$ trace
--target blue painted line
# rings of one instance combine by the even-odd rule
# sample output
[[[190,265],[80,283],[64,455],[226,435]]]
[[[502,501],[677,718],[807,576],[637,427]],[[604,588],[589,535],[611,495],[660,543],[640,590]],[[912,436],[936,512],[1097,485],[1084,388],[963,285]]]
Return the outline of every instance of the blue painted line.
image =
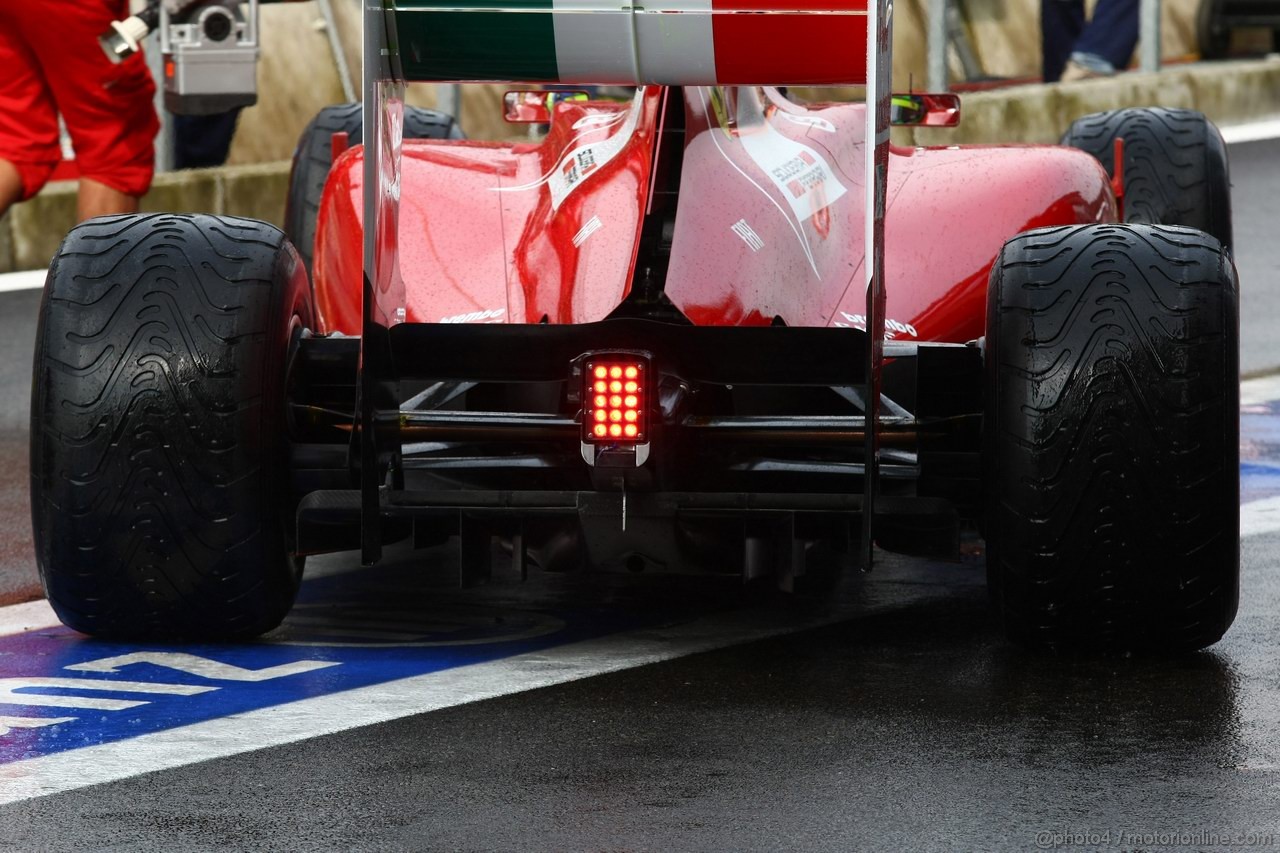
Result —
[[[1280,402],[1271,402],[1247,407],[1242,411],[1240,422],[1241,464],[1240,468],[1241,484],[1241,502],[1247,503],[1280,495]]]
[[[541,613],[538,618],[563,621],[557,631],[523,639],[503,639],[520,633],[521,625],[512,625],[509,610],[487,640],[481,627],[452,628],[436,639],[445,645],[423,646],[374,645],[370,646],[249,644],[164,646],[106,642],[87,638],[63,627],[0,638],[0,678],[68,678],[101,681],[106,689],[112,681],[168,685],[193,685],[218,688],[198,695],[172,695],[50,686],[18,689],[20,693],[144,701],[134,709],[114,710],[0,704],[0,717],[76,718],[72,721],[36,728],[14,728],[0,736],[0,764],[112,742],[249,711],[541,650],[636,628],[687,620],[692,614],[675,610],[613,608]],[[142,651],[183,653],[254,671],[300,661],[328,661],[337,665],[254,683],[211,679],[151,663],[134,663],[109,674],[79,671],[68,667]],[[381,587],[377,569],[349,577],[323,578],[305,584],[300,606],[329,604],[339,611],[353,603],[345,597],[356,586]],[[328,636],[322,626],[317,636]]]

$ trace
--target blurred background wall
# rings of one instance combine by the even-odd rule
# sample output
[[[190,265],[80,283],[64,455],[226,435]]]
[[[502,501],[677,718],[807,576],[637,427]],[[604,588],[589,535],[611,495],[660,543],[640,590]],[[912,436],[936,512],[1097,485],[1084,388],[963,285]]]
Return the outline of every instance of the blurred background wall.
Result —
[[[230,158],[232,163],[258,163],[290,158],[299,131],[322,106],[344,101],[342,84],[318,2],[303,2],[262,6],[263,52],[259,72],[259,105],[244,112]],[[956,0],[973,51],[986,76],[1019,79],[1038,78],[1040,70],[1039,0]],[[926,86],[925,12],[928,0],[900,0],[895,5],[894,87],[904,91],[912,82],[918,91]],[[501,138],[520,134],[522,130],[503,123],[500,112],[501,86],[465,87],[462,125],[472,138]],[[1162,51],[1166,61],[1188,57],[1196,52],[1195,21],[1199,0],[1163,0]],[[331,0],[338,33],[357,93],[360,86],[360,0]],[[409,100],[421,106],[435,106],[435,86],[412,85]],[[953,54],[951,64],[952,80],[963,80],[962,66]]]

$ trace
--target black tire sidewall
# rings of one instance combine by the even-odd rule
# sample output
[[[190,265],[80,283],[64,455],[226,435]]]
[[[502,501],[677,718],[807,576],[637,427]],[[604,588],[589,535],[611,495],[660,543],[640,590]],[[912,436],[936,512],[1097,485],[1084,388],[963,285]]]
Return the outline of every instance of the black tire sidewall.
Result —
[[[291,606],[300,581],[301,560],[292,559],[288,533],[297,503],[291,487],[286,406],[286,368],[293,326],[312,322],[312,292],[298,255],[279,230],[264,223],[213,216],[143,215],[91,220],[70,232],[51,265],[38,324],[31,411],[31,504],[38,565],[48,598],[64,622],[80,631],[108,638],[244,640],[276,626]],[[56,378],[71,365],[98,357],[84,342],[99,336],[100,357],[129,382],[107,380],[98,398],[108,403],[98,427],[118,436],[109,444],[87,450],[73,440],[84,424],[61,413],[77,406],[77,386]],[[138,453],[150,454],[143,490],[131,472]],[[93,482],[82,486],[67,476],[81,470],[97,471]],[[156,531],[143,541],[126,531],[141,524]],[[151,440],[131,438],[142,433],[165,436],[165,452]],[[210,482],[208,504],[192,483]],[[179,346],[148,344],[157,340],[157,330]],[[92,555],[79,555],[85,536],[92,545]],[[217,532],[219,524],[231,524],[232,538]],[[156,512],[132,507],[141,506],[174,505]],[[183,366],[189,358],[203,365],[198,371]],[[163,499],[157,476],[170,483]],[[219,521],[223,506],[236,520]]]
[[[1092,651],[1189,651],[1220,639],[1235,617],[1239,590],[1238,371],[1238,293],[1231,258],[1212,237],[1191,230],[1146,226],[1089,225],[1045,229],[1020,235],[1005,246],[991,270],[984,355],[983,492],[989,590],[1009,637],[1032,646]],[[1117,258],[1153,273],[1116,280]],[[1056,448],[1057,435],[1087,437],[1066,457]],[[1163,363],[1176,387],[1149,382],[1155,363]],[[1117,476],[1137,478],[1118,490],[1096,488],[1096,484]],[[1052,357],[1073,366],[1065,379],[1045,366]],[[1117,495],[1154,495],[1154,502],[1117,502]],[[1119,397],[1129,420],[1104,413]],[[1092,350],[1103,335],[1110,335],[1115,345]],[[1220,409],[1221,423],[1195,414]],[[1164,343],[1150,342],[1161,323]],[[1111,284],[1099,270],[1111,263]],[[1040,350],[1038,360],[1018,353]],[[1200,462],[1218,466],[1210,474]]]
[[[1123,208],[1126,222],[1193,227],[1212,235],[1230,252],[1233,246],[1229,167],[1226,146],[1218,129],[1202,114],[1193,110],[1158,107],[1123,108],[1077,118],[1062,138],[1061,144],[1091,153],[1110,175],[1115,173],[1114,146],[1117,137],[1125,140]],[[1196,157],[1191,152],[1198,146],[1202,156]]]

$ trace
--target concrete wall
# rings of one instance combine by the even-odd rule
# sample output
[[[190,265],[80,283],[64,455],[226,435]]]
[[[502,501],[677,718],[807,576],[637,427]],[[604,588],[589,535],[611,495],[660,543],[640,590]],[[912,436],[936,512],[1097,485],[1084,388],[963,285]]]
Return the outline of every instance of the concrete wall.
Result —
[[[159,176],[142,204],[143,211],[206,212],[262,219],[278,224],[282,223],[290,162],[284,162],[230,166],[224,168],[178,172]],[[55,182],[33,199],[14,207],[0,222],[0,272],[46,267],[65,235],[75,223],[76,182]]]

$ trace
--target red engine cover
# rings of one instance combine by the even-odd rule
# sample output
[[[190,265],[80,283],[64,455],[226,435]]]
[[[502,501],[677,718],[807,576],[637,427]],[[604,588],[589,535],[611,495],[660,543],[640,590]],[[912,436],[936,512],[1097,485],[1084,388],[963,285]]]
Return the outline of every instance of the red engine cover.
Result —
[[[549,136],[539,144],[407,140],[403,151],[399,257],[410,322],[586,323],[604,318],[628,294],[647,197],[661,90],[651,86],[629,104],[561,102]],[[846,104],[801,107],[769,89],[689,88],[680,199],[665,292],[697,325],[761,324],[780,316],[788,325],[860,327],[865,305],[863,259],[863,106]],[[1094,157],[1080,151],[1050,146],[967,146],[891,150],[885,236],[889,334],[898,338],[963,342],[982,334],[988,270],[1005,240],[1022,231],[1043,226],[1115,220],[1116,207],[1107,176]],[[355,147],[338,159],[326,189],[317,230],[315,282],[321,330],[360,333],[362,149]]]

